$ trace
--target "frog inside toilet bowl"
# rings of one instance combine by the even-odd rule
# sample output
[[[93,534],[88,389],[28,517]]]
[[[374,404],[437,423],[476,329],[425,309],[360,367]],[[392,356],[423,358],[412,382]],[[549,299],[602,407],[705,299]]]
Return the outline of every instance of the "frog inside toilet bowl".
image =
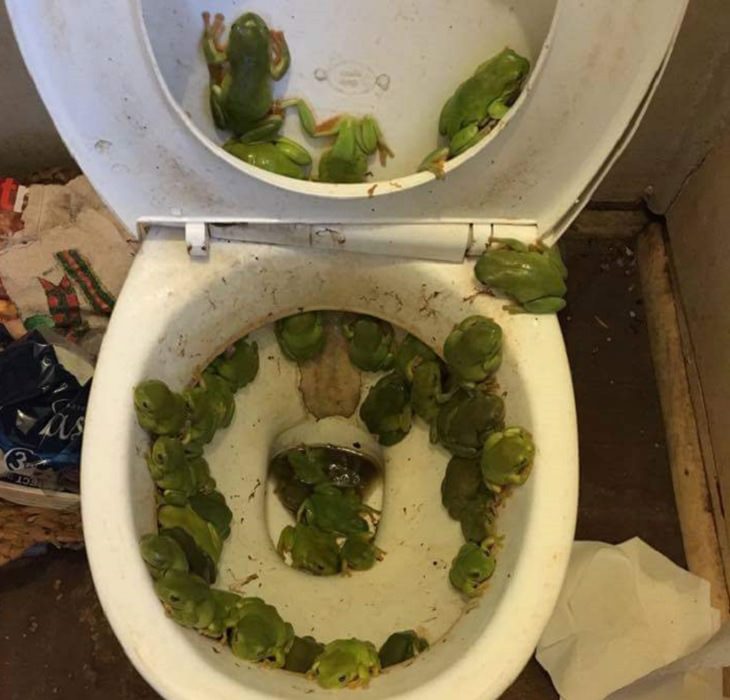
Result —
[[[253,167],[224,150],[204,95],[210,74],[199,50],[202,3],[104,0],[93,7],[94,22],[78,22],[78,9],[59,5],[48,23],[43,2],[6,0],[22,52],[48,109],[78,162],[130,230],[146,237],[117,303],[96,369],[85,437],[82,472],[83,514],[90,564],[101,603],[125,651],[144,677],[167,699],[208,697],[283,698],[331,694],[304,677],[243,662],[216,644],[166,617],[139,552],[139,537],[156,529],[155,492],[144,458],[149,439],[137,424],[132,397],[138,382],[157,377],[179,391],[218,353],[244,333],[259,343],[259,377],[237,394],[236,418],[205,448],[212,472],[234,515],[219,564],[217,587],[264,598],[302,635],[311,634],[324,641],[355,637],[380,645],[393,630],[414,629],[430,641],[429,651],[374,678],[363,692],[374,698],[497,698],[526,663],[552,610],[570,553],[577,500],[577,440],[569,369],[557,321],[552,315],[508,314],[503,298],[487,296],[474,276],[474,258],[498,238],[553,244],[583,206],[636,127],[663,72],[686,4],[685,0],[594,0],[531,0],[509,8],[500,0],[465,0],[455,15],[449,2],[415,10],[410,2],[276,1],[264,7],[218,3],[229,19],[258,8],[270,26],[284,31],[292,51],[292,68],[277,89],[308,98],[324,119],[343,109],[355,115],[375,114],[396,157],[381,166],[372,158],[373,178],[364,183],[336,184],[288,178]],[[531,475],[500,512],[497,528],[505,537],[489,587],[477,603],[466,603],[448,583],[448,568],[462,535],[441,505],[439,491],[447,456],[418,422],[403,441],[377,452],[383,467],[377,545],[387,554],[372,569],[347,576],[315,577],[286,565],[275,548],[282,521],[272,523],[267,473],[271,451],[287,430],[316,423],[299,389],[300,369],[280,353],[270,324],[302,310],[350,311],[382,318],[440,351],[453,326],[474,313],[493,318],[504,331],[504,358],[496,377],[507,398],[507,421],[532,432],[537,450]],[[524,90],[504,119],[476,146],[446,162],[444,180],[415,169],[436,144],[438,113],[458,82],[506,44],[528,58],[532,67]],[[555,291],[522,302],[555,305]],[[323,15],[339,30],[321,39]],[[346,424],[364,431],[356,411]],[[428,53],[411,50],[419,42],[432,48]]]

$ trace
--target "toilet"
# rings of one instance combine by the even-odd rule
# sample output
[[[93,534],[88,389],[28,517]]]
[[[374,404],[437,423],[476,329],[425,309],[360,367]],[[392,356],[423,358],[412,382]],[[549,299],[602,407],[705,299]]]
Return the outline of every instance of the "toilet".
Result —
[[[263,597],[302,633],[324,640],[354,636],[381,644],[393,630],[413,628],[425,633],[432,647],[411,662],[389,669],[360,692],[366,698],[496,699],[513,682],[532,653],[559,593],[573,538],[578,494],[577,430],[569,366],[556,317],[508,314],[501,299],[477,293],[473,259],[496,237],[554,244],[582,208],[634,132],[664,70],[684,13],[687,0],[457,0],[271,0],[267,3],[184,0],[97,0],[86,3],[5,0],[30,73],[68,147],[101,195],[132,233],[144,239],[114,311],[96,368],[83,447],[82,511],[89,562],[103,608],[130,661],[162,696],[177,700],[325,697],[332,694],[303,677],[246,663],[166,617],[138,551],[139,536],[155,529],[154,490],[143,459],[148,439],[136,423],[131,390],[143,378],[161,378],[178,390],[223,347],[247,332],[259,343],[261,366],[258,379],[238,393],[236,419],[205,451],[213,474],[234,513],[232,533],[224,548],[216,586]],[[348,577],[315,578],[286,566],[276,553],[270,529],[272,501],[265,477],[272,444],[295,425],[318,429],[297,391],[299,369],[279,355],[271,323],[302,309],[347,310],[381,317],[439,349],[454,324],[472,313],[493,317],[504,329],[504,361],[497,378],[507,397],[507,422],[528,428],[538,448],[531,477],[508,501],[497,524],[505,538],[495,573],[484,596],[467,604],[448,586],[447,569],[461,539],[458,524],[449,520],[440,503],[439,486],[449,454],[428,442],[427,428],[417,424],[402,443],[383,450],[382,516],[376,544],[388,553],[372,570]],[[258,10],[270,25],[284,31],[293,54],[290,73],[276,90],[308,99],[322,119],[341,111],[376,113],[396,158],[364,184],[336,185],[286,179],[237,161],[222,150],[204,99],[207,72],[198,49],[202,10],[222,11],[230,21],[245,10]],[[438,113],[449,93],[481,62],[507,44],[530,59],[533,72],[511,112],[476,147],[447,163],[445,180],[413,170],[435,144]],[[343,431],[362,429],[356,416],[343,422]],[[286,133],[301,140],[295,119],[289,119]]]

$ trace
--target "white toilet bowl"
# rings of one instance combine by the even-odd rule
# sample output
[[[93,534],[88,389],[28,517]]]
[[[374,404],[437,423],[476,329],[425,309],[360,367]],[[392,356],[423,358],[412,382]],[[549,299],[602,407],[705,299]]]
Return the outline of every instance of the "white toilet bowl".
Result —
[[[365,693],[373,697],[449,697],[455,687],[463,698],[497,697],[515,677],[531,653],[557,596],[569,553],[577,506],[577,444],[571,381],[560,332],[555,317],[509,316],[498,299],[474,295],[472,264],[451,265],[325,252],[305,255],[284,248],[235,244],[217,245],[208,263],[191,265],[177,238],[159,229],[148,238],[134,264],[113,317],[99,362],[89,411],[83,459],[83,512],[92,573],[105,611],[128,655],[151,683],[167,698],[240,697],[296,698],[303,692],[327,694],[302,677],[245,664],[208,640],[167,620],[139,554],[138,537],[155,528],[154,490],[142,456],[149,440],[136,423],[131,397],[133,386],[143,378],[158,377],[179,388],[230,339],[302,308],[341,308],[377,314],[439,348],[454,323],[475,312],[496,318],[505,331],[504,361],[497,378],[507,397],[508,423],[523,425],[534,434],[538,454],[528,483],[508,499],[497,526],[506,537],[495,575],[482,599],[468,604],[448,585],[448,567],[461,541],[460,529],[441,506],[439,488],[449,453],[429,444],[427,430],[418,424],[401,444],[385,449],[384,509],[376,543],[388,554],[374,569],[348,577],[316,578],[287,567],[275,552],[264,511],[269,450],[275,435],[307,418],[297,387],[297,366],[281,358],[270,329],[253,333],[260,346],[261,367],[258,379],[238,394],[235,422],[206,449],[213,474],[234,513],[231,538],[225,544],[217,586],[222,588],[258,574],[243,590],[272,602],[299,633],[326,640],[357,635],[380,645],[393,630],[415,628],[426,635],[433,647],[409,665],[395,667],[370,684]]]

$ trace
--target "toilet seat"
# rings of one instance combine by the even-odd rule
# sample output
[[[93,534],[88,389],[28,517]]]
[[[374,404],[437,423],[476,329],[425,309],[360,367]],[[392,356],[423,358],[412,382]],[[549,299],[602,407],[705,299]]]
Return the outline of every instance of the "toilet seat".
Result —
[[[132,386],[147,376],[159,377],[177,388],[232,337],[301,308],[343,308],[379,315],[439,346],[454,323],[474,312],[494,317],[505,330],[505,360],[497,379],[509,391],[508,418],[533,432],[538,449],[534,472],[500,515],[499,530],[508,534],[488,593],[427,654],[377,680],[365,691],[371,698],[495,698],[507,688],[529,657],[556,600],[571,546],[577,502],[577,444],[570,374],[556,318],[506,315],[501,300],[475,295],[473,267],[464,256],[478,254],[494,236],[554,242],[578,213],[635,130],[666,64],[688,0],[557,0],[531,84],[512,115],[462,163],[457,158],[443,183],[423,174],[359,186],[294,186],[230,161],[198,133],[175,82],[185,74],[156,54],[149,11],[179,8],[180,19],[160,45],[174,47],[177,29],[183,37],[201,5],[195,0],[99,0],[49,6],[44,0],[6,0],[19,44],[36,83],[69,148],[101,194],[129,228],[147,236],[118,301],[97,366],[86,428],[82,471],[83,513],[90,564],[102,605],[128,656],[163,696],[191,700],[205,697],[292,698],[313,690],[316,698],[326,694],[296,675],[268,673],[210,650],[211,643],[169,621],[154,595],[137,548],[138,536],[155,528],[151,484],[141,457],[145,437],[136,425],[130,399]],[[326,609],[317,623],[296,607],[293,600],[271,600],[303,630],[339,634],[336,611]],[[408,586],[397,579],[388,615],[409,627],[426,621],[410,619]],[[212,445],[213,474],[224,483],[224,453],[233,442]],[[445,573],[426,590],[448,608]],[[244,552],[234,535],[223,555],[234,561]],[[415,3],[369,2],[374,11]],[[252,539],[270,549],[269,536],[260,528]],[[387,559],[371,571],[374,583],[387,569]],[[531,0],[526,10],[550,5],[553,0]],[[197,253],[207,260],[190,260],[182,239]],[[453,532],[442,512],[444,544]],[[238,420],[246,420],[243,398]],[[78,20],[85,8],[90,21]]]
[[[449,697],[449,690],[482,667],[483,672],[461,687],[474,691],[470,697],[497,697],[513,679],[532,650],[557,594],[571,545],[577,498],[577,443],[570,373],[557,321],[554,317],[510,316],[502,310],[503,301],[482,295],[474,298],[473,266],[408,260],[324,251],[303,256],[286,247],[214,244],[209,261],[191,266],[174,232],[158,227],[150,232],[118,300],[101,354],[88,414],[87,435],[97,436],[84,445],[83,491],[96,495],[83,501],[92,572],[107,616],[133,662],[166,698],[199,698],[212,686],[218,695],[241,693],[241,682],[247,686],[248,697],[297,697],[304,691],[324,692],[291,674],[259,673],[228,654],[213,654],[211,641],[180,628],[164,616],[136,547],[140,535],[155,528],[152,488],[142,459],[147,439],[131,411],[120,411],[138,380],[155,375],[178,388],[235,333],[248,329],[228,326],[232,317],[246,318],[251,329],[300,308],[327,308],[346,291],[358,301],[351,310],[376,313],[439,347],[456,319],[478,312],[494,317],[505,329],[505,355],[499,385],[508,392],[508,419],[530,427],[539,448],[533,474],[500,515],[500,531],[508,534],[488,595],[445,636],[456,645],[438,644],[412,665],[377,679],[366,691],[371,697]],[[400,546],[369,572],[360,572],[349,580],[315,579],[277,562],[261,513],[233,532],[224,549],[219,586],[260,570],[262,589],[254,582],[244,591],[264,594],[299,629],[326,637],[351,633],[342,612],[370,598],[390,605],[383,615],[367,614],[352,633],[369,632],[379,637],[396,622],[440,633],[445,631],[422,615],[428,604],[453,607],[446,616],[454,615],[458,596],[449,588],[445,569],[461,534],[440,506],[439,485],[447,452],[429,449],[425,428],[417,426],[402,445],[387,449],[385,512],[377,540],[385,549],[402,540],[431,544],[432,551]],[[272,433],[299,417],[297,398],[283,403],[276,394],[296,376],[296,366],[283,362],[281,380],[267,384],[267,345],[261,344],[262,376],[239,393],[237,419],[205,451],[223,492],[241,496],[230,501],[232,507],[264,508],[262,494],[247,502],[267,462],[261,450],[271,436],[262,434],[258,445],[249,445],[236,430],[245,430],[255,394],[278,404],[280,423],[267,426]],[[427,461],[422,465],[429,477],[409,501],[398,473],[404,454]],[[327,599],[335,590],[345,603],[329,606],[314,620],[303,603],[315,594]],[[387,512],[390,494],[394,502],[419,515],[413,521]],[[410,569],[429,576],[421,586],[400,578]],[[417,539],[419,528],[432,521],[439,534]],[[275,582],[295,581],[289,600]],[[250,571],[239,563],[250,554],[260,560]],[[359,274],[345,277],[333,273],[354,264]],[[541,578],[540,595],[534,596],[535,578]],[[230,463],[247,467],[231,471]]]

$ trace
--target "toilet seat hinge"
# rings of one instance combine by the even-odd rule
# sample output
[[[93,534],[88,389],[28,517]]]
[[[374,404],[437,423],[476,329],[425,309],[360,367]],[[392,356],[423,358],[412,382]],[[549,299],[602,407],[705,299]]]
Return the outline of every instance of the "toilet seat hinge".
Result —
[[[188,252],[190,256],[200,258],[209,256],[209,236],[208,225],[203,222],[187,222],[185,225],[185,237]]]
[[[208,258],[211,239],[259,244],[309,248],[394,257],[460,263],[467,257],[477,257],[496,239],[515,239],[527,244],[536,243],[539,239],[538,224],[528,221],[487,220],[473,222],[459,221],[447,222],[441,221],[385,222],[313,223],[217,221],[209,223],[198,220],[184,223],[186,246],[191,257]]]

